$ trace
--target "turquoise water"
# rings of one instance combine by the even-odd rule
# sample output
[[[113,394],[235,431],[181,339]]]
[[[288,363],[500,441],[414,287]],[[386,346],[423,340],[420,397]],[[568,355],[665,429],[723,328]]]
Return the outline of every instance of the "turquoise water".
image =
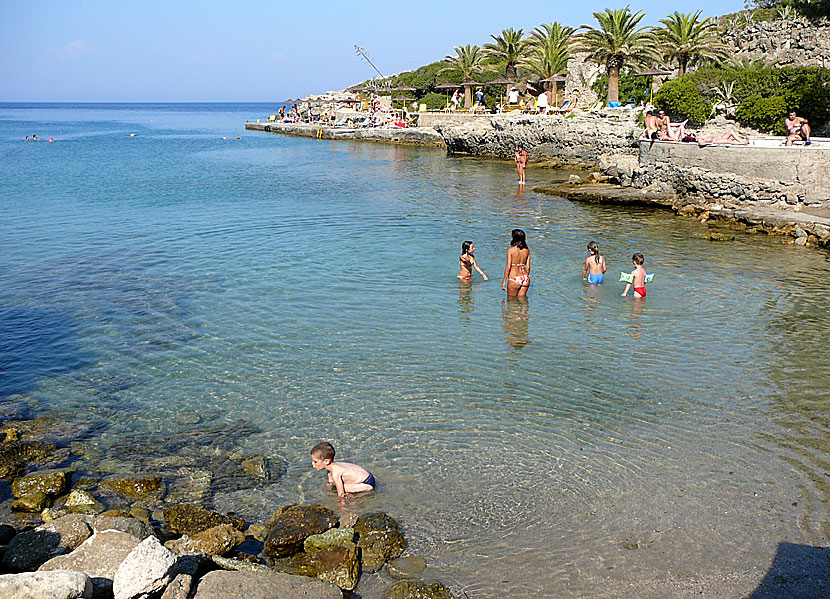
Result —
[[[563,173],[531,169],[527,191],[518,190],[510,163],[447,156],[441,151],[361,143],[319,141],[243,131],[244,120],[268,116],[273,105],[0,105],[0,401],[83,423],[84,456],[77,465],[94,475],[147,469],[165,472],[173,497],[184,496],[207,477],[211,505],[261,520],[287,501],[319,501],[336,506],[309,465],[308,449],[321,439],[331,440],[342,457],[369,467],[380,482],[378,492],[357,502],[356,510],[384,509],[404,523],[413,551],[428,559],[431,574],[469,596],[624,596],[632,581],[665,581],[740,573],[739,588],[753,590],[781,543],[828,544],[827,456],[830,313],[828,254],[741,232],[734,243],[714,244],[701,238],[705,225],[655,210],[578,204],[532,191]],[[500,285],[509,230],[525,228],[532,253],[532,285],[526,302],[505,301]],[[263,454],[285,465],[286,474],[263,486],[241,481],[228,465],[240,455]],[[647,271],[657,273],[644,302],[619,297],[624,285],[615,282],[635,251],[645,253]],[[597,240],[610,265],[605,285],[589,288],[578,277],[590,239]],[[489,282],[460,283],[455,279],[460,243],[471,238]]]

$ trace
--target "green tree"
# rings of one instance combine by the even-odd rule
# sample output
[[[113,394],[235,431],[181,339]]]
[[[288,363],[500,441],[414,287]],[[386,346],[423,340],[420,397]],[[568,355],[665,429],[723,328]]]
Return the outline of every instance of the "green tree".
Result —
[[[726,48],[719,40],[719,34],[716,22],[710,18],[700,20],[701,10],[694,13],[682,13],[675,11],[672,15],[659,21],[665,26],[656,31],[658,43],[665,57],[670,61],[676,61],[679,68],[679,76],[685,75],[688,66],[696,64],[704,60],[719,61],[727,58],[728,54]]]
[[[528,65],[533,73],[544,79],[567,72],[567,63],[570,56],[570,48],[575,30],[571,27],[564,26],[557,22],[553,22],[537,26],[532,33],[529,42],[530,56],[528,60]]]
[[[588,53],[588,58],[606,67],[609,81],[607,102],[619,102],[619,82],[620,70],[625,64],[641,65],[656,58],[655,38],[649,28],[638,27],[645,14],[641,10],[633,14],[628,6],[623,9],[607,10],[593,13],[594,18],[599,22],[599,29],[586,25],[580,27],[586,31],[580,37],[579,50]]]
[[[463,81],[467,81],[472,80],[474,76],[481,71],[483,58],[478,45],[469,45],[454,47],[456,54],[455,56],[447,55],[444,60],[448,64],[441,72],[452,72],[460,76]],[[471,86],[464,86],[465,94],[465,107],[471,106]]]
[[[504,76],[515,82],[518,75],[517,68],[525,65],[527,50],[528,40],[524,38],[524,32],[522,28],[516,30],[512,28],[502,29],[501,35],[490,35],[494,42],[484,44],[483,48],[486,59],[504,64]]]

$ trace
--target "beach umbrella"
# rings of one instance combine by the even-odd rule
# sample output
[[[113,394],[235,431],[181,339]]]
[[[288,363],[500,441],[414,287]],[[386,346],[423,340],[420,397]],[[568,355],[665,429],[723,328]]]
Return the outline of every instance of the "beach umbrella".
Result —
[[[471,102],[472,96],[469,89],[473,86],[478,86],[483,84],[472,79],[468,78],[463,81],[462,85],[465,89],[465,108],[470,108],[469,104]],[[469,102],[468,101],[469,97]]]
[[[642,76],[651,77],[651,83],[649,99],[649,104],[653,104],[653,98],[654,88],[657,83],[656,77],[658,77],[671,75],[673,71],[659,68],[652,68],[641,72],[635,73],[635,76]]]
[[[489,84],[494,85],[505,85],[505,96],[507,92],[506,86],[514,84],[515,82],[503,76],[501,76],[494,80],[489,82]],[[501,102],[503,106],[504,103],[504,98],[502,96]]]
[[[551,77],[544,79],[539,82],[544,83],[554,83],[554,91],[555,95],[554,102],[554,106],[558,106],[558,84],[566,81],[566,77],[558,74]]]
[[[441,89],[446,90],[446,107],[449,108],[450,101],[449,100],[449,89],[459,89],[462,87],[460,84],[456,84],[448,82],[446,82],[435,86],[435,89]]]
[[[410,86],[398,86],[393,88],[392,89],[392,90],[397,91],[415,91],[418,89]]]
[[[416,100],[416,98],[414,98],[406,96],[401,96],[393,98],[393,101],[398,102],[398,101],[403,103],[402,107],[402,111],[404,107],[405,109],[405,105],[407,102]]]

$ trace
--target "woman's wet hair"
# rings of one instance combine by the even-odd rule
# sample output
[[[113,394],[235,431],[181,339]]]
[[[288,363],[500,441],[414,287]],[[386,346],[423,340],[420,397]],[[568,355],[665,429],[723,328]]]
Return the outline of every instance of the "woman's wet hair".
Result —
[[[587,244],[587,248],[592,255],[594,255],[595,261],[598,265],[600,262],[600,258],[598,249],[598,245],[595,241],[591,241]]]
[[[520,229],[513,229],[512,232],[512,237],[511,246],[515,246],[521,249],[527,249],[526,236],[524,231]]]
[[[632,257],[632,261],[638,265],[642,265],[644,262],[644,258],[643,254],[639,253],[635,253]]]
[[[464,241],[462,244],[461,249],[462,255],[465,254],[470,254],[469,249],[473,246],[473,242],[471,241]]]

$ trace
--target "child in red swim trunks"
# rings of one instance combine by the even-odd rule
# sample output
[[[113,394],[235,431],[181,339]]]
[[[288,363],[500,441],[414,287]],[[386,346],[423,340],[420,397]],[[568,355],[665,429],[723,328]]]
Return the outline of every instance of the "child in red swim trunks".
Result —
[[[643,267],[644,257],[641,253],[636,253],[631,257],[635,268],[631,273],[633,283],[627,283],[624,291],[622,297],[626,296],[630,288],[633,286],[635,299],[644,298],[646,295],[646,291],[645,282],[647,274]]]

